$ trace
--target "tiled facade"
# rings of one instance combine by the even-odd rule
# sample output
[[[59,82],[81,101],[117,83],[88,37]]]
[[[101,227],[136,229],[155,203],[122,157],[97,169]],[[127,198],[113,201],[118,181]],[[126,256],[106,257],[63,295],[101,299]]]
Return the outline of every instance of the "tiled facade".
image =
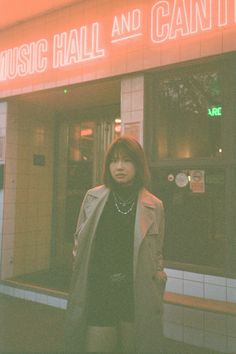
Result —
[[[219,314],[211,312],[203,311],[170,304],[165,304],[164,313],[164,332],[166,336],[178,341],[180,341],[201,347],[204,347],[224,353],[235,353],[236,347],[236,337],[235,333],[236,325],[236,318],[235,316]]]
[[[134,135],[139,140],[142,145],[143,141],[143,132],[144,110],[144,75],[138,75],[136,76],[132,76],[129,78],[122,79],[121,84],[121,111],[122,131],[126,133]]]
[[[44,114],[33,107],[21,107],[10,103],[7,108],[5,163],[6,168],[4,179],[3,226],[1,275],[3,279],[48,268],[49,264],[50,254],[52,198],[53,164],[53,121]],[[34,155],[44,156],[45,160],[45,165],[41,166],[34,164]]]
[[[168,277],[169,281],[168,281],[166,290],[168,291],[177,293],[185,295],[196,296],[202,298],[236,303],[236,283],[235,279],[228,278],[209,275],[176,270],[171,269],[167,269]]]

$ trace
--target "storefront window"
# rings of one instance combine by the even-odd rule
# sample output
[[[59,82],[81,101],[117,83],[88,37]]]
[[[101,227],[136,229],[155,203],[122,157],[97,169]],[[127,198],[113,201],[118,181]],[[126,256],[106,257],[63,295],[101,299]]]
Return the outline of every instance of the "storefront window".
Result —
[[[155,131],[155,145],[153,153],[160,159],[187,158],[200,158],[204,157],[219,158],[222,156],[222,146],[221,129],[224,113],[222,105],[220,82],[218,73],[214,71],[206,71],[208,72],[182,73],[173,77],[158,78],[156,82],[158,88],[155,92],[156,100],[156,110],[158,117],[155,121],[156,128]]]
[[[147,111],[151,118],[146,126],[146,143],[152,175],[152,191],[163,200],[166,214],[166,228],[164,248],[165,260],[174,267],[186,269],[187,263],[191,269],[198,271],[199,267],[206,267],[207,271],[235,274],[236,269],[235,264],[236,239],[235,234],[235,177],[232,171],[235,171],[235,109],[235,91],[236,84],[234,70],[235,58],[230,56],[222,60],[209,62],[205,64],[198,64],[167,71],[162,71],[148,76],[150,99]]]
[[[153,171],[153,189],[158,196],[163,200],[165,206],[166,220],[166,231],[164,249],[166,259],[177,262],[221,268],[224,268],[225,246],[225,178],[223,170],[207,169],[188,169],[171,168],[160,171]]]

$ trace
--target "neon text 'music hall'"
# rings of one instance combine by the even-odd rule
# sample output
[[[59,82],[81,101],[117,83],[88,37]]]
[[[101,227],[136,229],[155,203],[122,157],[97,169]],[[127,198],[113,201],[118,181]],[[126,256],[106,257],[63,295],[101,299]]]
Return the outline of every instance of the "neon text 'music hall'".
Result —
[[[65,32],[55,35],[53,41],[53,68],[57,68],[74,64],[77,64],[81,62],[90,60],[104,56],[105,50],[99,47],[100,37],[100,30],[99,23],[94,23],[90,26],[83,26],[78,29],[73,29],[68,32]]]
[[[48,40],[44,39],[37,40],[39,41],[24,44],[19,47],[16,47],[0,52],[0,81],[11,79],[15,79],[17,77],[23,77],[27,75],[44,72],[46,70],[48,63],[47,53],[48,49]]]
[[[99,47],[100,38],[99,23],[93,23],[89,26],[83,26],[77,29],[72,29],[69,31],[55,34],[52,41],[52,57],[49,58],[49,48],[51,41],[44,39],[29,43],[26,43],[18,47],[11,48],[0,52],[0,81],[12,80],[16,78],[43,72],[48,69],[49,65],[53,67],[54,69],[98,58],[104,56],[105,50]]]

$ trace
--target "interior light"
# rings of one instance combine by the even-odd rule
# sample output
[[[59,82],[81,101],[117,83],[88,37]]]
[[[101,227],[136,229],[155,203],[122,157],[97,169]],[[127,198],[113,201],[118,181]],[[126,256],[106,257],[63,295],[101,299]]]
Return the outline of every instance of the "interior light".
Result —
[[[86,129],[82,129],[80,133],[82,138],[82,135],[84,137],[93,135],[93,130],[90,128],[84,128]]]
[[[69,92],[67,88],[64,88],[63,92],[65,93],[63,94],[67,94]]]

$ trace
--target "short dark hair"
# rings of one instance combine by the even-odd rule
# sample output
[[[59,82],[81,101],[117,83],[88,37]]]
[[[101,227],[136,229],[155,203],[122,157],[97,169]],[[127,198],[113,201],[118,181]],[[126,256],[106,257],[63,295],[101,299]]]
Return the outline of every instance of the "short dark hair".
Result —
[[[112,188],[115,183],[110,173],[110,164],[115,155],[120,154],[125,154],[129,156],[134,164],[136,171],[135,180],[135,184],[138,188],[147,187],[149,183],[150,179],[150,174],[145,154],[143,149],[139,142],[131,136],[123,135],[115,140],[109,147],[106,154],[103,173],[103,183],[108,187]]]

